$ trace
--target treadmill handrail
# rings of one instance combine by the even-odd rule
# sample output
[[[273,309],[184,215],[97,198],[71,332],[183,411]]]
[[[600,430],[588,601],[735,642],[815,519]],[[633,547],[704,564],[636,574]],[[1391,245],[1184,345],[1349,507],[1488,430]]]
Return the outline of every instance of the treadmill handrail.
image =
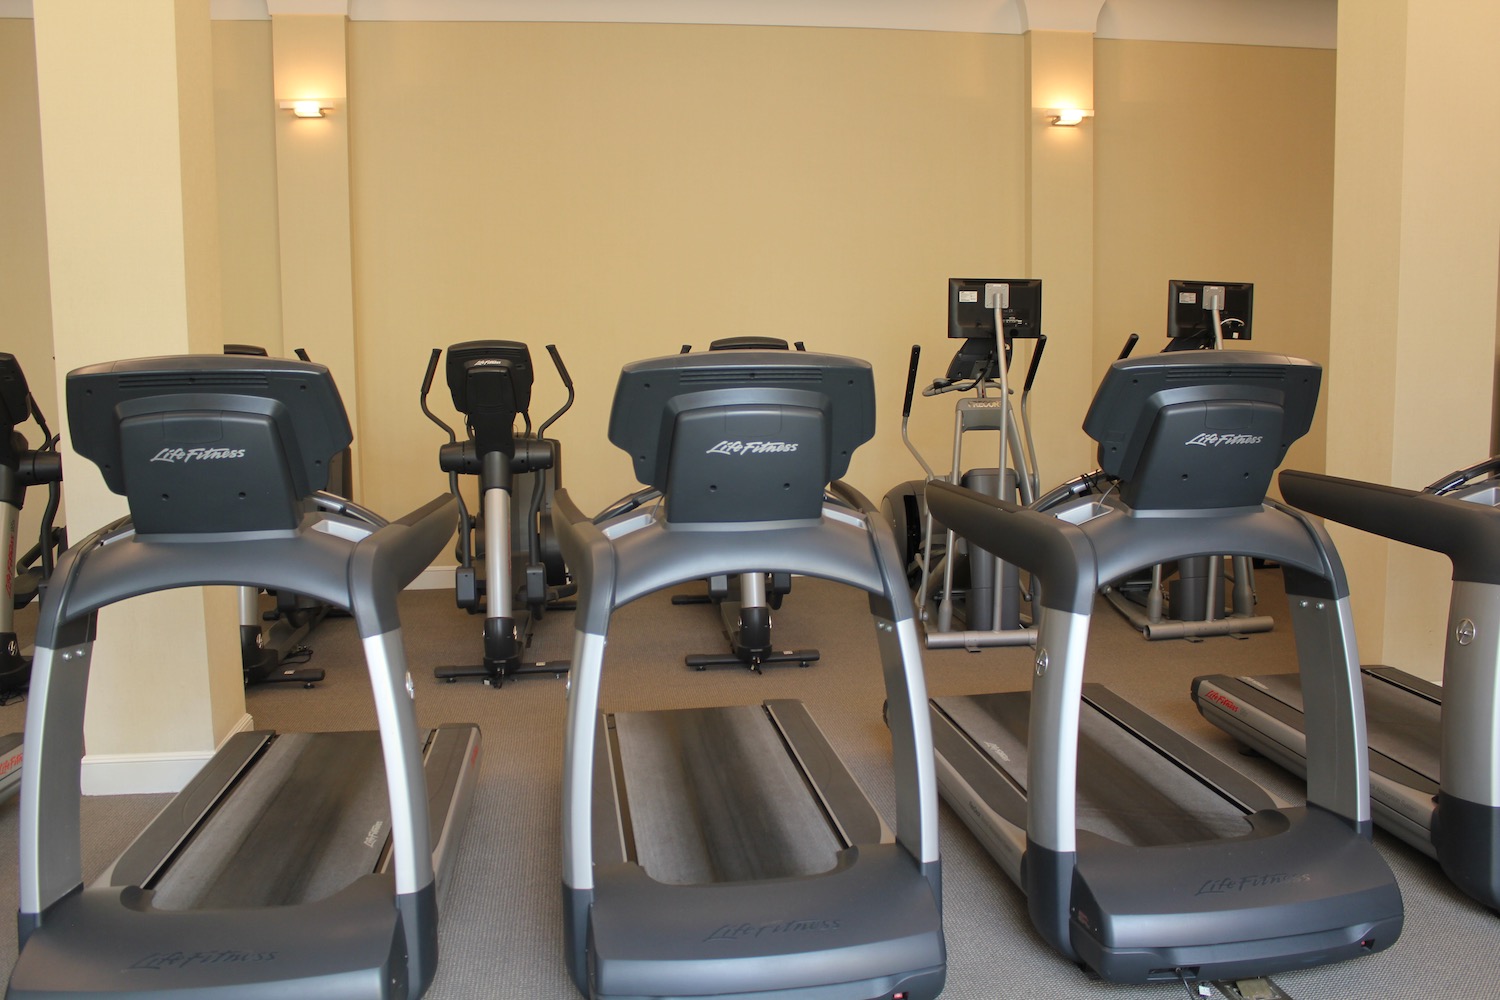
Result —
[[[569,693],[569,738],[565,750],[565,787],[573,790],[563,798],[564,884],[575,891],[593,889],[592,829],[589,822],[600,677],[606,632],[614,608],[672,585],[726,573],[780,571],[834,580],[869,592],[872,611],[880,621],[877,630],[887,694],[897,794],[896,838],[917,863],[937,873],[937,786],[915,614],[894,538],[877,515],[826,503],[821,521],[774,523],[749,530],[742,524],[709,529],[672,527],[659,507],[647,512],[630,509],[620,519],[642,521],[639,528],[612,537],[605,532],[612,522],[595,524],[561,488],[554,496],[555,521],[564,555],[578,582],[574,671]]]
[[[1074,499],[1042,514],[948,483],[929,483],[928,498],[933,515],[1000,558],[1035,574],[1044,613],[1040,616],[1032,708],[1033,733],[1050,726],[1061,735],[1028,757],[1028,804],[1033,842],[1062,854],[1073,850],[1077,717],[1088,623],[1098,589],[1136,568],[1190,556],[1223,554],[1264,556],[1282,563],[1309,703],[1326,723],[1312,733],[1312,757],[1321,763],[1308,774],[1309,801],[1339,815],[1359,830],[1368,830],[1369,802],[1358,654],[1354,639],[1346,573],[1326,531],[1308,515],[1267,499],[1260,507],[1191,512],[1178,516],[1136,515],[1116,497]],[[1353,769],[1326,763],[1357,760]]]
[[[1071,613],[1087,613],[1093,606],[1098,574],[1096,559],[1086,536],[1077,527],[1055,517],[945,481],[935,480],[926,483],[927,502],[934,518],[953,531],[1006,562],[1012,563],[1038,576],[1043,583],[1040,596],[1041,606]]]
[[[362,640],[380,635],[399,625],[396,603],[399,593],[429,566],[434,558],[445,549],[457,526],[457,498],[446,492],[406,515],[379,528],[358,543],[348,559],[349,609],[353,612]]]
[[[1285,501],[1310,513],[1354,528],[1445,555],[1452,561],[1454,581],[1500,584],[1500,519],[1496,508],[1453,497],[1289,469],[1280,473],[1278,481]]]
[[[309,513],[295,532],[200,535],[171,539],[136,537],[129,517],[108,525],[65,553],[54,573],[59,585],[49,588],[42,601],[47,611],[38,617],[36,642],[54,649],[83,641],[82,620],[103,607],[149,593],[190,586],[247,586],[298,593],[353,612],[348,562],[360,545],[375,544],[384,568],[395,575],[397,591],[417,576],[444,549],[456,526],[456,499],[443,493],[422,507],[387,525],[373,525],[360,518],[324,513]],[[377,606],[372,603],[364,610],[377,615],[366,624],[385,632],[386,627],[376,623],[392,620],[389,601]],[[320,519],[337,523],[345,535],[317,529]]]
[[[1042,512],[944,482],[927,483],[929,506],[935,517],[989,552],[1039,576],[1042,606],[1079,615],[1091,609],[1097,589],[1143,567],[1196,556],[1243,555],[1276,560],[1296,575],[1299,595],[1338,600],[1348,595],[1347,578],[1323,530],[1304,514],[1269,499],[1259,507],[1185,512],[1170,517],[1156,511],[1139,516],[1115,496],[1074,498]]]

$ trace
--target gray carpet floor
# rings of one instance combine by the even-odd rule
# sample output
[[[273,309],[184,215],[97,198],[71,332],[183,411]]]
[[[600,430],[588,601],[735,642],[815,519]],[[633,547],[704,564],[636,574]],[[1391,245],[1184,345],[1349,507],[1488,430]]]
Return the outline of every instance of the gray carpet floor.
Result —
[[[480,648],[480,621],[455,609],[447,590],[403,594],[405,634],[421,722],[474,721],[482,727],[484,746],[478,789],[440,924],[441,966],[429,996],[437,1000],[507,996],[566,1000],[577,995],[562,966],[559,811],[565,684],[550,678],[527,678],[493,691],[474,682],[440,683],[430,677],[434,666],[472,661]],[[736,668],[697,673],[682,666],[684,653],[717,651],[723,642],[712,608],[670,606],[667,594],[653,595],[617,612],[610,636],[602,697],[607,710],[755,703],[769,697],[802,699],[887,819],[894,815],[888,736],[881,719],[883,690],[864,596],[826,581],[799,580],[775,620],[780,645],[818,647],[823,659],[807,668],[782,667],[757,675]],[[1405,935],[1388,950],[1367,958],[1275,977],[1285,992],[1298,999],[1491,997],[1500,992],[1500,918],[1456,892],[1427,858],[1379,833],[1377,842],[1398,876],[1407,906]],[[1118,986],[1094,980],[1050,950],[1031,929],[1021,896],[945,804],[942,816],[945,926],[949,961],[946,997],[1178,997],[1182,985]],[[1199,718],[1186,695],[1191,677],[1203,672],[1262,672],[1293,667],[1293,650],[1277,573],[1260,576],[1261,608],[1278,618],[1278,630],[1249,638],[1147,643],[1101,601],[1091,631],[1089,680],[1103,681],[1260,780],[1274,793],[1296,800],[1302,787],[1263,761],[1241,757],[1230,740]],[[374,721],[352,621],[331,619],[309,638],[328,679],[313,689],[265,687],[247,692],[248,707],[258,726],[288,730],[368,728]],[[957,694],[1024,687],[1031,653],[1024,649],[928,652],[925,663],[931,694]],[[86,799],[84,861],[86,875],[97,874],[163,804],[162,795]],[[15,899],[16,811],[14,800],[0,807],[0,898]],[[571,614],[561,612],[541,622],[534,651],[545,657],[566,657],[571,649]],[[14,906],[0,907],[0,968],[14,961]],[[0,707],[0,732],[21,728],[25,705]]]

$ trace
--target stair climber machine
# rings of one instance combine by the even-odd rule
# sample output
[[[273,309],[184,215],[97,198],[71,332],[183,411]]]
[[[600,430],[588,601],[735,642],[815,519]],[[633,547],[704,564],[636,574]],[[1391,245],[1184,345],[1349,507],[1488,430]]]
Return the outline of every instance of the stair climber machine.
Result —
[[[462,833],[477,769],[481,735],[474,724],[417,728],[397,606],[397,594],[446,547],[456,524],[456,502],[445,494],[398,520],[356,518],[316,502],[331,459],[351,441],[347,416],[327,368],[295,361],[217,356],[140,359],[85,367],[68,374],[66,392],[74,451],[99,466],[108,488],[127,497],[130,513],[64,552],[42,600],[28,710],[19,830],[19,952],[6,997],[190,995],[196,997],[416,998],[435,974],[439,899]],[[205,585],[252,586],[306,594],[352,612],[369,668],[378,732],[234,734],[96,882],[84,887],[80,856],[80,779],[86,697],[99,609],[142,594]]]
[[[1317,522],[1265,497],[1273,471],[1312,420],[1321,379],[1318,365],[1279,355],[1245,352],[1180,352],[1118,360],[1106,374],[1084,422],[1112,488],[1037,511],[942,481],[928,485],[929,503],[937,520],[1032,574],[1038,620],[1032,690],[933,699],[930,711],[939,781],[955,811],[1025,892],[1033,925],[1062,955],[1115,982],[1244,979],[1384,950],[1395,941],[1403,925],[1402,901],[1392,873],[1374,847],[1366,773],[1364,719],[1346,578],[1333,544]],[[1147,712],[1097,684],[1084,684],[1085,653],[1096,595],[1102,584],[1141,567],[1216,552],[1276,559],[1284,568],[1307,708],[1324,723],[1309,737],[1310,775],[1306,805],[1289,807]],[[1207,433],[1235,435],[1235,444],[1209,449],[1193,443]]]
[[[1152,640],[1180,638],[1195,642],[1209,636],[1230,635],[1240,638],[1274,628],[1274,618],[1257,614],[1252,560],[1242,555],[1227,559],[1220,555],[1184,558],[1171,566],[1157,565],[1106,585],[1103,596],[1146,638]],[[1169,282],[1166,352],[1193,350],[1222,350],[1225,340],[1250,340],[1254,285],[1247,283],[1189,281],[1174,279]],[[1092,473],[1056,489],[1038,504],[1043,508],[1108,483]],[[1221,436],[1209,431],[1199,445],[1218,448]]]
[[[917,628],[895,539],[871,502],[836,479],[874,429],[874,380],[866,362],[816,353],[749,350],[693,353],[631,363],[621,373],[611,415],[609,439],[631,456],[636,477],[648,488],[590,519],[562,489],[556,495],[562,544],[580,585],[564,759],[563,882],[567,966],[580,992],[592,998],[702,997],[926,1000],[939,994],[947,969],[941,923],[936,791]],[[614,610],[649,593],[718,574],[794,572],[851,585],[868,593],[891,718],[897,828],[893,835],[800,701],[778,699],[754,706],[600,713],[600,688],[608,630]],[[769,445],[752,451],[724,447],[745,440]]]
[[[5,560],[5,593],[0,605],[0,705],[27,691],[33,658],[21,649],[15,627],[15,613],[37,598],[41,587],[53,570],[57,554],[66,547],[66,529],[54,525],[60,502],[62,465],[55,438],[33,397],[17,359],[9,353],[0,353],[0,456],[0,552]],[[48,500],[41,519],[37,544],[17,559],[16,550],[19,520],[28,487],[47,484]],[[9,797],[17,788],[21,774],[22,738],[20,732],[0,736],[0,801]],[[40,447],[32,450],[17,428],[34,419],[41,433]]]
[[[1445,555],[1452,562],[1452,584],[1440,686],[1392,666],[1367,665],[1360,674],[1367,719],[1371,793],[1375,823],[1435,859],[1458,888],[1491,909],[1500,908],[1500,664],[1500,478],[1500,456],[1447,476],[1420,492],[1302,472],[1284,471],[1278,480],[1285,501],[1313,515]],[[1196,677],[1191,689],[1200,713],[1244,744],[1303,777],[1309,772],[1304,705],[1311,705],[1295,675],[1219,676]]]
[[[951,469],[946,477],[938,475],[910,440],[908,426],[921,346],[913,344],[902,416],[902,439],[926,473],[926,479],[906,482],[886,493],[882,507],[901,545],[929,648],[979,648],[1031,644],[1036,632],[1022,620],[1023,593],[1017,568],[1001,561],[947,527],[936,523],[925,501],[925,486],[938,481],[957,483],[986,494],[1031,504],[1037,496],[1036,456],[1029,420],[1029,397],[1047,340],[1040,331],[1041,281],[1033,279],[949,279],[949,337],[964,341],[944,374],[923,390],[923,396],[970,392],[956,401]],[[998,431],[998,461],[994,467],[963,468],[963,437],[979,431]],[[1016,340],[1034,341],[1020,399],[1020,420],[1013,411],[1008,373]]]
[[[712,603],[718,607],[723,631],[729,646],[727,653],[690,654],[684,658],[688,666],[701,671],[711,666],[741,666],[758,673],[764,665],[794,664],[804,668],[821,657],[817,649],[781,649],[774,646],[772,612],[779,609],[784,598],[791,588],[791,573],[742,573],[732,582],[727,575],[713,576],[708,582],[708,592],[704,595],[673,595],[672,605]],[[714,340],[709,346],[709,351],[744,350],[790,350],[791,346],[785,339],[747,335]],[[797,341],[796,350],[806,352],[805,344]],[[691,345],[684,345],[681,353],[691,353]]]
[[[528,347],[519,341],[483,340],[454,344],[447,349],[446,376],[454,407],[464,416],[468,439],[460,442],[454,430],[432,412],[426,402],[443,351],[432,350],[420,397],[423,413],[447,433],[450,442],[440,448],[439,461],[459,505],[458,566],[455,575],[455,602],[470,614],[484,614],[483,659],[478,665],[436,667],[435,676],[449,682],[473,676],[498,689],[507,678],[544,674],[557,677],[569,671],[568,661],[525,661],[535,625],[548,610],[567,610],[575,592],[552,525],[553,494],[561,481],[561,445],[545,434],[574,402],[574,385],[554,344],[546,348],[568,393],[562,406],[533,433],[529,409],[534,375]],[[461,496],[459,475],[479,477],[480,517],[472,518]],[[519,415],[525,429],[518,435],[514,426]]]
[[[312,652],[303,640],[336,609],[303,595],[278,592],[271,595],[275,603],[274,610],[262,613],[259,588],[241,587],[238,591],[242,670],[245,687],[275,683],[300,684],[307,689],[326,678],[324,669],[299,666],[311,658]],[[351,455],[347,448],[330,464],[328,484],[331,496],[352,498]],[[269,352],[262,346],[245,344],[224,344],[224,354],[232,356],[267,357]],[[300,348],[295,352],[301,361],[311,361],[306,351]]]

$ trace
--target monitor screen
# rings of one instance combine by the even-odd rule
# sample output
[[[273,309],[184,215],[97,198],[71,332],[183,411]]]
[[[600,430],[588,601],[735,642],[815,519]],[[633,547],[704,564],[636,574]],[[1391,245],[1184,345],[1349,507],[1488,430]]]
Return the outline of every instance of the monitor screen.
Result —
[[[1174,279],[1169,282],[1167,335],[1170,341],[1193,341],[1195,346],[1214,347],[1213,305],[1218,302],[1223,340],[1250,340],[1251,334],[1253,283],[1193,281]],[[1169,349],[1180,349],[1183,345],[1174,343]]]
[[[948,337],[955,339],[996,338],[994,305],[989,293],[996,292],[1007,297],[1002,312],[1006,338],[1034,338],[1040,334],[1041,296],[1041,279],[991,279],[949,278]]]

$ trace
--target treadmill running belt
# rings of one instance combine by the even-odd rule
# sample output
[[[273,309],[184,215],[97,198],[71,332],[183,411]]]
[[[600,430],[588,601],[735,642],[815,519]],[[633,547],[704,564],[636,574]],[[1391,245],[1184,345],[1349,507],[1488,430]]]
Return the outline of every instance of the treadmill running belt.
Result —
[[[629,777],[624,789],[637,862],[656,881],[673,884],[698,884],[806,876],[834,869],[841,845],[765,710],[758,705],[717,708],[623,713],[613,716],[622,772]]]
[[[279,736],[210,817],[154,886],[153,904],[160,909],[179,910],[286,905],[325,898],[375,870],[389,832],[389,805],[378,731],[286,734]]]
[[[1441,705],[1415,695],[1396,685],[1362,672],[1368,744],[1371,750],[1391,759],[1440,784],[1441,736]],[[1300,712],[1304,711],[1299,674],[1275,674],[1243,679]]]
[[[1078,828],[1133,846],[1159,846],[1243,836],[1252,830],[1241,810],[1085,702],[1081,707],[1076,815]],[[1026,743],[1029,727],[1030,693],[1023,691],[936,699],[937,703],[1021,789],[1026,788]]]

